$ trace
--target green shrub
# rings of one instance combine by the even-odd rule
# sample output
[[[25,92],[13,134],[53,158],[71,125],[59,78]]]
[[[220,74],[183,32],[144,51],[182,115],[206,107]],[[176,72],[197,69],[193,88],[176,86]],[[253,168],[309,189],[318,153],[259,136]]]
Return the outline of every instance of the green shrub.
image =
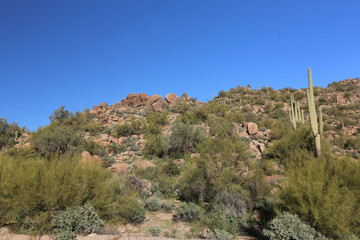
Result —
[[[54,156],[66,156],[70,157],[75,155],[74,154],[82,152],[86,146],[86,142],[73,128],[63,124],[53,123],[46,127],[42,127],[38,128],[37,132],[33,133],[30,140],[31,144],[35,151],[43,157],[50,158]]]
[[[191,222],[199,219],[202,212],[202,209],[197,205],[191,202],[187,203],[182,203],[179,207],[175,208],[175,213],[173,216],[173,220],[176,221],[180,221],[178,220],[189,222]]]
[[[316,227],[321,233],[332,238],[335,238],[343,234],[354,234],[359,232],[358,224],[360,221],[360,212],[358,206],[360,199],[360,194],[358,186],[360,179],[360,163],[350,158],[342,158],[334,157],[332,153],[323,148],[322,153],[322,158],[318,159],[313,156],[302,154],[298,155],[294,154],[295,159],[288,164],[287,175],[288,179],[285,186],[280,193],[280,203],[281,209],[294,213],[298,215],[312,226]]]
[[[301,221],[298,216],[285,212],[272,220],[265,228],[262,233],[263,236],[271,240],[284,240],[301,239],[326,240],[327,238],[317,232],[307,224]]]
[[[134,119],[129,122],[127,122],[120,124],[115,125],[113,132],[116,137],[128,136],[133,135],[137,135],[143,133],[144,126],[143,122],[139,119]]]
[[[162,206],[161,206],[164,210],[166,212],[172,212],[172,211],[174,207],[174,205],[168,202],[163,202]]]
[[[26,129],[25,127],[21,128],[19,127],[17,123],[13,122],[14,123],[8,123],[6,119],[7,118],[0,118],[0,150],[6,147],[11,147],[15,145],[15,141],[16,133],[19,137],[22,133],[24,133]]]
[[[51,122],[63,122],[73,116],[73,113],[67,110],[63,110],[65,109],[65,106],[63,105],[57,109],[53,112],[49,118]]]
[[[54,159],[46,160],[34,158],[15,158],[2,154],[0,157],[0,197],[0,217],[0,225],[12,222],[19,211],[22,210],[27,214],[27,218],[37,221],[41,231],[46,231],[50,230],[51,211],[55,208],[63,210],[69,207],[79,206],[85,202],[90,202],[95,208],[102,218],[109,219],[115,211],[112,207],[112,203],[116,200],[116,195],[115,188],[111,187],[112,181],[112,174],[94,163],[81,164],[77,159],[70,160],[68,159]]]
[[[162,113],[156,112],[152,112],[148,115],[146,119],[148,122],[149,123],[153,123],[159,125],[164,125],[169,124],[168,113],[167,111],[163,111]]]
[[[72,239],[75,234],[88,234],[97,232],[104,227],[104,221],[102,221],[91,204],[88,203],[82,206],[75,208],[68,208],[63,211],[55,212],[54,216],[51,223],[57,234],[58,240],[65,240]],[[71,238],[68,237],[71,236]]]
[[[170,109],[174,112],[183,114],[184,113],[190,110],[191,108],[191,107],[188,103],[184,102],[182,102],[181,100],[177,102],[176,105],[175,105]]]
[[[196,146],[198,144],[204,140],[206,135],[205,136],[205,131],[204,129],[199,127],[193,128],[193,126],[189,124],[185,124],[179,121],[176,121],[172,126],[171,130],[170,141],[169,143],[170,147],[169,151],[172,152],[178,152],[187,153],[190,149],[194,149]]]
[[[165,154],[167,153],[167,148],[165,140],[162,134],[151,134],[146,137],[145,150],[145,155],[148,156],[154,156],[161,157]]]
[[[291,130],[284,134],[281,139],[277,141],[269,148],[268,153],[268,157],[277,159],[283,163],[287,162],[294,158],[294,153],[299,153],[297,152],[302,151],[306,153],[310,153],[315,154],[315,145],[314,138],[309,127],[305,127],[297,128],[295,131]],[[301,157],[294,160],[296,161],[301,161]],[[277,134],[276,131],[272,131],[272,136],[273,133]]]
[[[161,209],[161,206],[160,199],[159,199],[155,197],[151,197],[146,203],[146,207],[151,211],[157,211]]]
[[[213,238],[217,240],[232,240],[236,237],[235,236],[224,230],[215,229],[213,234]]]
[[[162,233],[162,232],[161,228],[153,226],[154,227],[148,227],[148,231],[150,232],[151,236],[156,237],[160,237]]]

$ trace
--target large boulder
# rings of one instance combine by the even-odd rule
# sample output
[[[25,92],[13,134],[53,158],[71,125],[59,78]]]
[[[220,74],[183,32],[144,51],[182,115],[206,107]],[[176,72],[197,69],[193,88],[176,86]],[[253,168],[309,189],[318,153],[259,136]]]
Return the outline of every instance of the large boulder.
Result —
[[[132,105],[137,106],[141,104],[141,103],[140,99],[139,94],[133,93],[129,94],[126,97],[126,102],[128,105]]]
[[[248,122],[247,125],[247,133],[248,131],[249,135],[253,135],[257,133],[258,132],[258,128],[257,124],[256,124],[252,122]]]
[[[165,100],[168,102],[170,107],[174,106],[174,104],[175,106],[177,102],[179,98],[178,98],[176,94],[172,93],[170,93],[165,96]]]
[[[141,103],[142,103],[146,102],[149,98],[148,94],[144,93],[140,93],[139,95]]]
[[[153,110],[158,112],[162,112],[163,111],[162,106],[163,106],[163,102],[164,101],[160,100],[158,101],[153,104],[152,105]]]
[[[142,161],[137,161],[135,164],[135,168],[143,170],[145,170],[151,167],[156,167],[156,165],[152,162],[148,160],[144,160]]]
[[[146,103],[144,104],[149,106],[156,102],[163,99],[162,98],[160,95],[153,95],[145,102]]]
[[[126,174],[128,171],[129,167],[127,163],[121,162],[123,163],[116,163],[114,164],[110,167],[108,168],[110,169],[112,173],[119,174]]]
[[[81,160],[80,160],[82,163],[95,162],[99,164],[103,163],[102,162],[101,158],[100,157],[96,155],[92,156],[89,152],[85,151],[83,152],[82,152],[81,156]]]

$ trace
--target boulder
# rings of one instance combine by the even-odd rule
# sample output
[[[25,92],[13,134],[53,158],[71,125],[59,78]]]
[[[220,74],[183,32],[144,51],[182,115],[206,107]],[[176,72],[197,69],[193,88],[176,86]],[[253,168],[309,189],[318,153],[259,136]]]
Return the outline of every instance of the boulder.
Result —
[[[170,93],[165,96],[165,100],[168,102],[170,107],[174,106],[174,104],[175,106],[177,102],[179,98],[178,98],[176,94],[172,93]]]
[[[110,169],[112,173],[119,174],[126,174],[128,171],[129,167],[127,163],[116,163],[114,164],[110,167],[108,168]]]
[[[149,168],[152,167],[156,167],[156,166],[153,162],[146,160],[142,160],[144,161],[137,161],[135,164],[135,166],[136,168],[144,170]]]
[[[101,109],[102,108],[109,107],[109,105],[105,102],[104,102],[100,104]]]
[[[139,95],[141,103],[142,103],[146,102],[149,98],[148,94],[144,93],[140,93]]]
[[[257,124],[256,124],[252,122],[248,122],[247,125],[247,133],[248,131],[249,135],[253,135],[257,133],[258,132],[258,128]]]
[[[158,101],[153,104],[152,105],[153,110],[158,112],[162,112],[163,111],[162,106],[163,106],[163,102],[164,101],[160,100]]]
[[[132,105],[133,104],[135,106],[137,106],[141,104],[141,103],[140,99],[139,94],[133,93],[129,94],[126,97],[126,102],[128,105]]]
[[[100,110],[100,106],[96,105],[94,105],[92,109],[92,110],[96,112]]]
[[[163,99],[162,98],[160,95],[153,95],[145,102],[146,103],[144,104],[149,106],[156,102]]]
[[[95,162],[99,164],[103,163],[102,162],[101,158],[97,155],[92,156],[89,152],[85,151],[83,152],[82,152],[81,156],[81,160],[79,160],[83,163],[91,162]]]

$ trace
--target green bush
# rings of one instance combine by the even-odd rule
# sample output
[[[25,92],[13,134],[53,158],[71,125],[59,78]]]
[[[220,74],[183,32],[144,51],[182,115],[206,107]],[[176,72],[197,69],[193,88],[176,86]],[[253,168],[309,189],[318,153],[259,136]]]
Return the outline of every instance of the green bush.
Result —
[[[4,155],[0,155],[0,197],[0,225],[12,222],[17,214],[20,210],[24,211],[29,219],[37,220],[40,224],[40,230],[46,231],[50,229],[50,224],[51,216],[49,219],[50,212],[55,208],[62,210],[68,207],[73,207],[78,206],[86,202],[91,202],[102,218],[109,219],[114,212],[111,206],[114,200],[113,196],[115,194],[110,186],[112,183],[112,174],[94,163],[82,164],[77,160],[61,159],[45,160],[34,158],[15,158]]]
[[[175,213],[173,216],[173,220],[175,221],[179,221],[179,220],[183,221],[190,222],[200,219],[200,216],[202,212],[202,209],[197,205],[194,203],[191,202],[187,203],[182,203],[179,207],[175,208]]]
[[[232,240],[236,237],[235,236],[224,230],[215,229],[213,234],[213,238],[217,240]]]
[[[73,116],[73,113],[67,110],[65,110],[65,106],[63,105],[57,109],[53,112],[49,118],[51,122],[63,122]]]
[[[161,207],[165,210],[164,211],[168,212],[172,212],[172,211],[174,207],[174,205],[168,202],[164,202]]]
[[[127,122],[120,124],[115,125],[115,126],[113,129],[113,134],[117,137],[128,136],[133,135],[137,135],[143,133],[144,125],[144,123],[139,119],[134,119],[129,122]]]
[[[25,127],[21,128],[19,127],[17,123],[13,122],[14,123],[8,123],[6,119],[7,118],[0,118],[0,150],[6,147],[11,147],[15,145],[15,138],[17,134],[19,136],[26,131]]]
[[[162,232],[161,228],[157,227],[153,227],[155,226],[151,227],[148,227],[148,231],[150,232],[151,236],[156,237],[160,237]]]
[[[148,156],[154,156],[161,157],[165,154],[167,153],[167,148],[165,140],[162,134],[151,134],[146,137],[145,150],[145,155]]]
[[[159,199],[155,197],[151,197],[146,203],[146,207],[151,211],[157,211],[161,209],[161,206],[160,199]]]
[[[262,233],[263,236],[271,240],[291,240],[293,239],[326,240],[327,238],[317,232],[307,224],[301,221],[299,217],[295,215],[285,212],[272,220],[265,228]]]
[[[37,132],[33,133],[31,136],[30,142],[34,150],[43,157],[50,158],[54,156],[65,156],[70,157],[75,155],[73,154],[79,153],[85,150],[86,145],[85,141],[72,127],[62,124],[53,123],[46,127],[42,127],[38,128]]]
[[[156,112],[152,112],[148,115],[146,119],[148,122],[149,123],[154,123],[158,125],[164,125],[169,124],[168,113],[167,111],[163,111],[162,113]]]
[[[183,122],[177,121],[172,125],[171,131],[170,140],[169,144],[170,146],[169,152],[179,152],[186,153],[191,149],[195,149],[196,145],[203,141],[206,137],[204,128],[199,127],[193,128],[193,126],[189,124],[184,124]]]
[[[289,211],[298,215],[312,226],[317,228],[320,232],[329,237],[334,238],[338,237],[343,234],[354,234],[359,232],[360,212],[358,206],[360,199],[360,192],[358,186],[360,179],[360,163],[350,158],[340,158],[336,157],[330,152],[323,148],[321,160],[309,155],[301,154],[294,154],[294,159],[291,164],[288,164],[287,175],[288,179],[285,186],[279,194],[281,210]]]
[[[88,203],[83,206],[75,208],[68,208],[63,211],[55,212],[54,216],[51,222],[59,240],[67,240],[72,239],[77,234],[89,234],[97,232],[104,227],[104,221],[100,219],[100,218],[91,204]]]

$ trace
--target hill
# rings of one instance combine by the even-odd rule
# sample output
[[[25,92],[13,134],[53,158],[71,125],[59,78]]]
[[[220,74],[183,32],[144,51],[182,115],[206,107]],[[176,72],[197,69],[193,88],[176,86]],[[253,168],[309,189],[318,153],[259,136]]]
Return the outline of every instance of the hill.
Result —
[[[305,89],[286,88],[277,90],[265,86],[258,90],[239,86],[228,91],[220,91],[217,97],[207,103],[200,102],[184,93],[181,97],[171,93],[165,96],[130,93],[125,99],[110,105],[103,103],[74,114],[61,107],[50,116],[51,124],[32,133],[7,123],[3,118],[2,144],[3,152],[2,171],[11,157],[19,159],[38,158],[53,162],[65,161],[60,159],[78,159],[79,164],[93,164],[106,174],[113,173],[109,179],[121,179],[120,183],[116,183],[119,189],[109,186],[110,196],[119,196],[111,200],[98,199],[95,185],[83,180],[90,192],[76,203],[91,202],[101,217],[110,223],[107,228],[117,227],[117,231],[133,235],[160,234],[167,236],[186,238],[195,237],[225,239],[245,234],[264,238],[274,217],[286,211],[299,215],[305,227],[300,232],[312,235],[311,227],[330,238],[357,233],[359,224],[358,202],[358,182],[360,146],[360,80],[355,78],[329,84],[327,88],[314,87],[315,105],[323,109],[324,131],[322,139],[323,156],[320,160],[316,158],[314,140],[310,130]],[[305,121],[294,130],[289,118],[291,95],[304,112]],[[39,210],[34,210],[34,205],[24,206],[26,219],[32,219],[28,225],[17,223],[16,227],[23,229],[36,228],[37,221],[50,221],[40,217]],[[6,210],[0,223],[14,223],[15,212]],[[48,205],[63,210],[67,207],[76,207],[70,200]],[[52,212],[53,208],[45,207],[40,212]],[[3,177],[0,189],[4,189],[6,182]],[[1,207],[11,206],[6,204],[0,200]],[[342,221],[330,221],[333,217]]]

